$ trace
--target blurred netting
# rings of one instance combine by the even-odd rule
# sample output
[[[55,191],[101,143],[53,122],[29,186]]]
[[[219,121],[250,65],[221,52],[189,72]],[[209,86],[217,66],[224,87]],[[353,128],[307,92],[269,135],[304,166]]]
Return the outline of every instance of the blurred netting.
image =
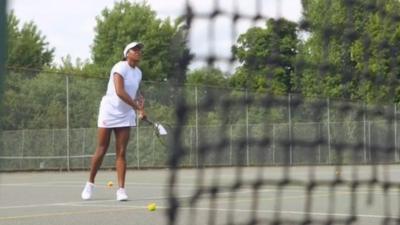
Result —
[[[390,172],[393,167],[389,166],[399,164],[398,127],[397,120],[398,112],[396,104],[373,104],[329,98],[307,98],[299,94],[290,94],[286,96],[275,96],[268,93],[260,94],[244,90],[226,90],[222,88],[194,87],[190,89],[177,90],[178,96],[175,103],[175,127],[169,149],[170,153],[169,164],[171,168],[169,196],[168,224],[301,224],[400,224],[399,195],[400,181],[398,176]],[[366,32],[358,33],[357,24],[353,24],[353,9],[379,14],[375,17],[377,25],[380,21],[400,22],[400,11],[390,10],[396,3],[388,6],[389,1],[348,0],[340,1],[328,0],[301,1],[305,4],[315,2],[326,3],[326,8],[343,5],[347,13],[341,18],[322,17],[317,25],[305,20],[299,24],[307,29],[314,26],[322,30],[324,44],[319,49],[323,62],[316,63],[304,58],[296,58],[294,74],[307,74],[314,71],[323,79],[324,75],[337,73],[348,79],[359,76],[359,82],[372,75],[367,71],[358,75],[353,68],[363,66],[353,64],[346,55],[341,59],[345,63],[343,68],[329,62],[328,57],[331,51],[342,51],[334,48],[343,42],[346,50],[356,38],[363,40],[364,48],[360,48],[363,63],[368,64],[372,54],[367,45],[371,37]],[[208,10],[199,9],[194,1],[186,1],[186,15],[189,38],[196,39],[199,24],[208,24],[203,30],[202,53],[196,55],[195,62],[213,66],[224,64],[230,69],[238,65],[233,56],[221,55],[222,49],[221,43],[235,43],[241,22],[246,21],[252,24],[269,19],[262,10],[266,5],[275,3],[279,16],[287,9],[282,7],[281,1],[252,0],[248,3],[254,7],[252,13],[242,12],[238,1],[233,1],[233,10],[223,10],[226,2],[214,0]],[[188,195],[183,195],[181,181],[189,178],[180,176],[183,166],[195,166],[193,189]],[[388,57],[392,63],[385,65],[386,71],[397,71],[399,61],[395,50],[383,53],[382,57]],[[273,66],[280,66],[280,49],[278,45],[265,59]],[[222,19],[231,22],[222,29],[215,25]],[[341,27],[332,26],[331,18],[343,22]],[[381,80],[373,78],[371,85],[380,85]],[[381,40],[380,47],[387,47],[388,40]],[[290,195],[293,188],[302,194]],[[391,82],[396,86],[398,74]],[[220,35],[231,38],[221,41]],[[383,197],[378,202],[373,196]],[[247,198],[243,198],[243,193],[248,193]],[[392,92],[396,87],[390,86]],[[273,193],[269,198],[267,192]],[[346,171],[346,177],[341,171]]]

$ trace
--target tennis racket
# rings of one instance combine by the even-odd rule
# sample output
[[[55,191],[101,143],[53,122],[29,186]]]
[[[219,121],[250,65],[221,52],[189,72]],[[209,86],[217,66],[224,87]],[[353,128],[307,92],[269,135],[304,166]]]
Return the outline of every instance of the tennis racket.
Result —
[[[154,122],[146,117],[141,120],[151,125],[154,129],[154,131],[158,139],[162,145],[167,146],[168,132],[169,134],[170,128],[168,125],[162,125],[161,123],[155,122]]]
[[[170,126],[166,126],[169,128],[167,128],[160,123],[156,122],[154,122],[151,120],[146,116],[141,120],[149,124],[154,128],[154,132],[158,139],[162,145],[167,146],[168,129],[169,130],[170,130]],[[141,92],[139,91],[138,90],[136,98],[138,103],[138,105],[144,106],[144,98]]]

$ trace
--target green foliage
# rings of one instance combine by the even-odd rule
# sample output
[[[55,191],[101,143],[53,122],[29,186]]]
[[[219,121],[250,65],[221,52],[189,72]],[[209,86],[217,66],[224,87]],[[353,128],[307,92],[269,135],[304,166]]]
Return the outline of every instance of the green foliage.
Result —
[[[309,35],[299,55],[311,67],[300,72],[302,76],[297,85],[305,96],[322,96],[347,98],[369,102],[393,102],[397,97],[392,94],[396,88],[393,84],[398,78],[399,74],[398,70],[400,47],[400,20],[392,20],[400,15],[400,2],[396,0],[390,0],[378,2],[357,1],[357,4],[349,4],[344,1],[336,0],[331,1],[315,0],[303,0],[304,18],[308,25],[306,29]]]
[[[108,79],[98,79],[69,76],[69,101],[70,113],[69,111],[70,119],[70,127],[75,128],[79,128],[84,127],[84,128],[97,126],[97,119],[99,106],[101,99],[105,92]]]
[[[49,66],[53,59],[54,48],[49,48],[49,44],[46,40],[45,36],[43,36],[37,27],[33,22],[25,23],[19,29],[19,21],[12,10],[7,17],[8,43],[8,55],[6,64],[8,67],[19,68],[29,68],[37,71],[41,70],[45,66]]]
[[[4,104],[5,108],[1,122],[5,130],[24,129],[57,128],[66,128],[67,102],[67,78],[68,80],[68,85],[70,128],[86,127],[92,127],[96,126],[98,107],[100,100],[105,88],[106,80],[91,79],[76,77],[68,77],[64,75],[54,74],[43,72],[31,79],[27,79],[25,74],[21,73],[10,72],[6,80],[6,87]]]
[[[250,90],[255,90],[261,92],[265,91],[276,94],[284,94],[292,91],[294,64],[294,60],[297,53],[297,49],[299,41],[297,37],[297,24],[283,19],[273,20],[275,19],[269,19],[266,24],[266,29],[255,27],[250,29],[239,37],[237,45],[233,46],[233,54],[242,64],[230,80],[231,85],[235,87],[250,88]]]
[[[185,78],[184,73],[192,57],[186,43],[186,32],[183,25],[183,18],[179,18],[175,21],[171,23],[170,19],[162,20],[156,18],[156,14],[146,2],[142,3],[133,3],[125,0],[116,3],[112,9],[104,9],[101,14],[96,18],[97,22],[95,39],[92,48],[92,57],[94,64],[102,70],[102,74],[107,74],[112,66],[123,57],[122,52],[126,44],[135,41],[140,41],[144,43],[143,58],[140,67],[144,73],[143,80],[161,81],[170,80],[180,82],[184,82]]]
[[[78,58],[73,62],[71,57],[72,56],[68,55],[66,56],[61,58],[61,64],[50,67],[45,68],[47,72],[48,72],[66,75],[67,74],[76,77],[86,77],[101,78],[103,77],[108,79],[109,75],[109,72],[105,73],[101,68],[95,65],[88,60],[83,61],[79,58]]]
[[[186,84],[190,85],[191,86],[195,86],[204,85],[209,86],[226,87],[227,85],[227,75],[225,74],[220,70],[216,68],[210,68],[207,67],[203,68],[197,69],[188,73],[187,78]]]
[[[51,76],[38,74],[35,78],[29,79],[25,79],[25,74],[17,73],[10,73],[6,80],[7,88],[5,94],[5,115],[2,122],[4,129],[40,128],[59,127],[65,127],[65,83],[62,76]]]

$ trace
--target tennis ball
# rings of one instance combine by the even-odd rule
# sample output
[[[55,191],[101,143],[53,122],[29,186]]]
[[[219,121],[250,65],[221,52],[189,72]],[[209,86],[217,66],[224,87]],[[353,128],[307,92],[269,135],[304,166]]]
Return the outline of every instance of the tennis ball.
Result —
[[[110,189],[113,185],[113,182],[111,181],[110,180],[107,184],[107,185]]]
[[[157,206],[156,205],[155,203],[150,203],[149,205],[148,203],[147,209],[150,211],[155,211]]]

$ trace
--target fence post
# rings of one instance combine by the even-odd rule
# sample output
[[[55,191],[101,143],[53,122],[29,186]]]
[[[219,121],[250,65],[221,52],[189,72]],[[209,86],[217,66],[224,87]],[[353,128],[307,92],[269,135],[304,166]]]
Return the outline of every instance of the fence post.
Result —
[[[153,135],[152,140],[152,166],[154,167],[156,166],[155,161],[156,163],[155,156],[155,136],[156,136],[155,132],[152,132],[152,137]]]
[[[189,167],[193,166],[193,159],[192,161],[193,153],[193,143],[194,145],[193,140],[193,126],[190,125],[189,127],[190,129],[190,145],[189,160],[188,165]]]
[[[231,151],[233,151],[232,146],[233,148],[233,126],[231,123],[230,128],[230,138],[229,153],[229,164],[231,167],[233,163],[232,162],[232,158],[233,154],[232,156],[233,152]]]
[[[395,158],[395,162],[398,162],[399,160],[398,147],[397,149],[398,144],[397,135],[397,105],[395,102],[394,107],[394,148]]]
[[[139,120],[137,116],[136,119],[136,145],[137,161],[137,168],[140,169],[140,148],[139,150],[140,145],[139,130],[139,125],[138,127]]]
[[[275,155],[276,154],[275,139],[275,123],[273,123],[272,126],[272,153],[273,163],[275,166],[276,162]]]
[[[371,121],[368,121],[368,144],[369,158],[370,162],[373,162],[371,161],[376,162],[372,160],[376,160],[377,159],[372,159],[371,148]]]
[[[328,164],[331,164],[332,163],[331,158],[331,141],[330,124],[330,100],[331,99],[327,98],[327,125],[328,141]]]
[[[53,127],[52,129],[52,137],[51,141],[52,151],[54,156],[59,156],[56,154],[55,141],[55,132]],[[62,162],[59,166],[59,168],[62,168]]]
[[[288,97],[288,118],[289,138],[289,162],[291,166],[293,162],[293,157],[292,140],[292,128],[291,111],[291,95],[289,92]]]
[[[69,77],[68,75],[64,76],[66,77],[66,141],[67,147],[66,151],[67,157],[67,171],[70,171],[70,134],[69,117],[69,81]]]
[[[23,128],[22,133],[21,148],[21,153],[20,168],[23,169],[25,169],[21,167],[25,164],[23,162],[24,160],[24,154],[25,138],[25,131]]]
[[[82,133],[83,131],[82,138],[82,169],[86,168],[85,167],[84,160],[85,162],[85,156],[84,158],[85,153],[85,149],[86,145],[85,147],[86,142],[85,144],[86,136],[86,128],[82,128]],[[53,128],[53,132],[54,134],[54,130]]]
[[[196,164],[196,168],[200,167],[199,166],[199,160],[198,162],[199,155],[198,148],[199,144],[198,135],[199,131],[198,116],[198,89],[196,85],[195,88],[195,127],[196,125],[195,132],[195,150]]]
[[[246,164],[248,167],[250,163],[249,160],[249,115],[248,98],[248,89],[246,88],[245,96],[246,98]]]
[[[321,143],[319,140],[318,147],[318,164],[321,164]],[[322,137],[321,135],[322,127],[322,123],[320,122],[316,123],[318,124],[318,137],[321,141]]]
[[[367,163],[367,131],[366,127],[367,129],[366,113],[366,108],[365,103],[363,103],[364,107],[363,108],[363,135],[364,147],[363,152],[364,150],[364,163]]]

